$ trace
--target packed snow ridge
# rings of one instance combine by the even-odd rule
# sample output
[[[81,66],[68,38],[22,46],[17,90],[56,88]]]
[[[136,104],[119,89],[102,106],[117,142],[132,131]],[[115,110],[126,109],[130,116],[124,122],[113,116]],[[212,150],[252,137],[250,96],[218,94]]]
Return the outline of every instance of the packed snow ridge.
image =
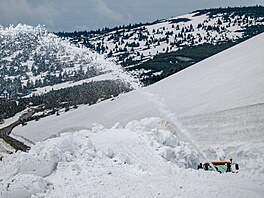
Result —
[[[122,179],[123,174],[133,175],[143,177],[155,171],[160,172],[162,168],[169,166],[168,162],[172,162],[172,167],[179,168],[195,168],[199,162],[199,154],[189,144],[181,142],[170,132],[165,129],[160,118],[151,118],[138,121],[133,121],[123,127],[118,123],[108,130],[101,125],[94,124],[92,130],[83,130],[73,133],[67,133],[63,134],[59,137],[36,143],[28,153],[18,153],[4,157],[0,165],[2,167],[0,171],[0,192],[1,198],[10,197],[27,197],[34,194],[38,197],[48,196],[53,197],[59,196],[60,190],[64,191],[63,197],[74,197],[78,191],[73,191],[67,186],[67,182],[76,180],[76,183],[82,177],[81,181],[89,185],[99,179],[98,170],[102,175]],[[88,195],[95,193],[92,189],[86,188],[86,191],[90,191]],[[97,178],[90,178],[94,171],[98,172],[92,176]],[[120,176],[118,171],[122,171]]]

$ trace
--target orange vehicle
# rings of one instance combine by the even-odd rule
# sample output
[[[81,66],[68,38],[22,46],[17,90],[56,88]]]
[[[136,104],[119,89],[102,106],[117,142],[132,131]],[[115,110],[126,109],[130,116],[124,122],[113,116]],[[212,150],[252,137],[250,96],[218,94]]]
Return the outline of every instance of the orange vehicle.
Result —
[[[237,163],[233,163],[231,159],[230,161],[219,161],[209,162],[201,163],[198,165],[198,169],[203,169],[207,171],[216,171],[220,173],[226,173],[228,172],[237,173],[239,169],[239,165]]]

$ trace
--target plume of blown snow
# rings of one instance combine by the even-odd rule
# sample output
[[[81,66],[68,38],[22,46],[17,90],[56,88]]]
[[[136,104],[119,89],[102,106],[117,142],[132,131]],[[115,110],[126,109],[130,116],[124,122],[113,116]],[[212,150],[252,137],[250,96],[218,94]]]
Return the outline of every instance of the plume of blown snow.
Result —
[[[12,41],[16,41],[20,42],[19,39],[21,36],[25,36],[29,39],[26,40],[34,39],[38,41],[38,44],[36,48],[36,52],[41,53],[41,51],[46,50],[54,49],[54,50],[58,51],[57,56],[63,56],[62,52],[70,57],[77,57],[81,59],[83,63],[89,67],[93,67],[102,73],[111,73],[124,81],[129,83],[131,87],[135,89],[141,86],[139,80],[123,69],[121,65],[119,65],[113,61],[107,60],[101,55],[89,49],[84,46],[79,44],[78,46],[71,43],[66,39],[63,39],[52,33],[48,32],[46,28],[42,24],[35,27],[28,25],[23,24],[19,24],[15,26],[11,25],[7,27],[0,26],[0,37],[5,38]]]

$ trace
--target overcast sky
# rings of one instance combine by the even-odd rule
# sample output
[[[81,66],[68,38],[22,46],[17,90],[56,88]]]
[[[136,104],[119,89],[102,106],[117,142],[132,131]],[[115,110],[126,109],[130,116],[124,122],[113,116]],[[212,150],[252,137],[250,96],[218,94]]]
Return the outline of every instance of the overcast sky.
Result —
[[[0,0],[0,25],[5,26],[12,24],[16,24],[20,23],[32,25],[45,24],[45,25],[49,31],[63,31],[86,30],[96,29],[104,27],[115,27],[113,26],[132,23],[147,22],[151,22],[157,19],[163,19],[188,13],[197,9],[216,7],[238,6],[251,5],[264,5],[264,0]]]

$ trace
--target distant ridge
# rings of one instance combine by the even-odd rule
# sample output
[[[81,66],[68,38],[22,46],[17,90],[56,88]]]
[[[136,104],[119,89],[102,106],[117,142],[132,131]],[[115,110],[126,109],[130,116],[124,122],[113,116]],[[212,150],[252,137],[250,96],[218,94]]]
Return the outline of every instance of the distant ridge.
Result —
[[[66,32],[61,32],[57,33],[59,36],[68,38],[74,43],[82,44],[103,55],[107,58],[112,59],[124,66],[128,70],[140,76],[143,82],[150,84],[170,75],[198,62],[203,59],[230,47],[238,43],[264,31],[264,6],[251,6],[249,7],[239,7],[217,8],[198,10],[182,16],[174,17],[168,19],[158,20],[151,23],[146,23],[132,24],[111,28],[105,28],[94,31]],[[195,46],[197,51],[194,54],[203,52],[207,48],[206,52],[197,58],[189,55],[189,49]],[[188,59],[182,59],[178,58],[179,54],[184,54],[185,52]]]

